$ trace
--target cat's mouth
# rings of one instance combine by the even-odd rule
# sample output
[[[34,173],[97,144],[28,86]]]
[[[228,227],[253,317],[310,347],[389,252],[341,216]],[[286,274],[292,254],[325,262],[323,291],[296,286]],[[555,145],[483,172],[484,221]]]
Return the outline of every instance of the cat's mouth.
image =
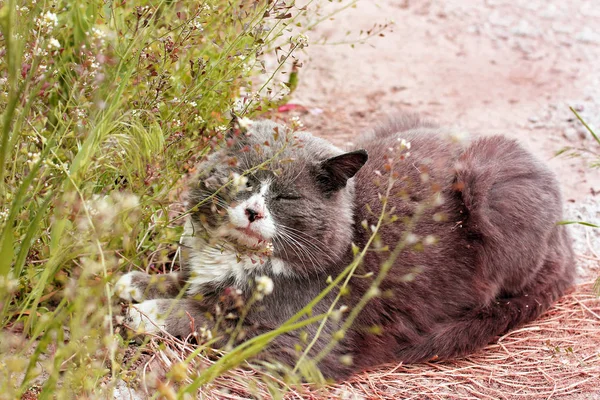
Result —
[[[254,239],[261,243],[265,242],[269,241],[268,240],[264,238],[261,234],[250,229],[249,227],[243,228],[236,227],[235,229],[242,234]]]
[[[268,249],[272,248],[271,241],[263,236],[259,233],[253,230],[248,227],[243,228],[239,227],[234,227],[236,228],[230,230],[230,236],[237,242],[241,245],[249,248],[257,250]]]

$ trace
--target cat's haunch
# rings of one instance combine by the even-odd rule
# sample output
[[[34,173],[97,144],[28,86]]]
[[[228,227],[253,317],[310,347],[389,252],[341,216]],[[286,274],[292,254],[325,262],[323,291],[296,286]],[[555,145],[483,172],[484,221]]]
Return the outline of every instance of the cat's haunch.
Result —
[[[304,132],[295,132],[269,121],[252,122],[246,129],[232,128],[227,144],[204,159],[189,189],[189,216],[182,241],[183,260],[180,272],[153,277],[136,271],[121,277],[116,288],[122,299],[139,303],[130,307],[126,323],[135,329],[154,332],[163,329],[176,336],[188,337],[192,329],[215,329],[218,345],[244,340],[279,327],[314,298],[355,259],[353,246],[364,250],[379,223],[376,236],[335,308],[352,309],[368,291],[400,243],[388,273],[344,336],[336,335],[349,313],[340,313],[342,318],[329,318],[313,346],[307,352],[309,358],[318,355],[333,339],[340,342],[317,364],[325,376],[340,380],[353,373],[385,363],[408,363],[455,358],[475,352],[507,331],[538,317],[571,285],[575,274],[574,257],[567,228],[556,223],[562,219],[562,201],[555,175],[515,141],[499,136],[477,138],[467,144],[453,139],[449,132],[412,116],[398,118],[359,139],[355,149],[346,153],[328,142]],[[316,323],[276,338],[264,355],[293,367],[320,325]],[[312,315],[327,313],[339,290],[335,289],[312,309]],[[241,307],[254,302],[241,324],[237,324]],[[217,309],[231,318],[206,318]],[[308,341],[299,338],[308,332]],[[182,289],[184,298],[176,298]]]

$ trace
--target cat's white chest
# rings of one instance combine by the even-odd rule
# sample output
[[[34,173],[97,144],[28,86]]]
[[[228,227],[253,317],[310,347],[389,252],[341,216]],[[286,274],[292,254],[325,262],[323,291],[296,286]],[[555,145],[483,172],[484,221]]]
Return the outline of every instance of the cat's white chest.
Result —
[[[188,294],[194,294],[202,291],[202,287],[208,284],[219,284],[233,278],[237,284],[243,284],[247,275],[246,271],[252,268],[252,262],[248,257],[239,255],[233,251],[225,249],[221,250],[210,248],[198,249],[200,250],[193,249],[188,252],[187,266],[190,272],[188,280],[189,285]]]

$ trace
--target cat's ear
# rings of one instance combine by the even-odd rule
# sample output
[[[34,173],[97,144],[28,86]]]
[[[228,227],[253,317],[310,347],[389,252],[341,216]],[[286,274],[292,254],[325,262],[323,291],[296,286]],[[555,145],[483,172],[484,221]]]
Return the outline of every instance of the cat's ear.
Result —
[[[329,192],[338,190],[345,187],[348,179],[352,178],[361,168],[366,162],[368,158],[368,153],[364,150],[357,150],[351,152],[345,153],[328,159],[320,163],[317,176],[317,180],[324,190]]]

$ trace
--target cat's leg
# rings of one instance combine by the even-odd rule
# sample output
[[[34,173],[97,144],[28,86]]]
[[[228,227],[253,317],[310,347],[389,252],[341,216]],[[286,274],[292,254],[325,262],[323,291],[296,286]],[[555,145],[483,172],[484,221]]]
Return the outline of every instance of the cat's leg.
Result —
[[[212,329],[214,323],[206,317],[208,309],[205,304],[198,300],[186,299],[153,299],[143,301],[138,304],[131,304],[126,313],[124,319],[123,324],[137,333],[156,333],[164,331],[174,336],[185,337],[204,328]]]
[[[159,274],[151,275],[138,271],[132,271],[122,276],[115,285],[114,293],[120,298],[128,302],[141,302],[145,300],[165,298],[173,298],[177,296],[184,286],[184,281],[180,272],[174,272],[166,274]]]
[[[186,338],[192,335],[205,333],[210,330],[212,336],[204,337],[211,340],[211,347],[219,348],[228,344],[239,320],[235,318],[224,318],[215,329],[215,319],[206,316],[212,308],[202,301],[189,299],[153,299],[130,305],[124,319],[123,324],[138,334],[153,334],[164,332],[177,337]],[[268,347],[255,356],[259,360],[277,361],[291,368],[297,363],[299,355],[297,347],[303,343],[297,330],[281,334],[272,339]],[[338,380],[348,377],[353,371],[352,365],[343,361],[351,352],[346,342],[342,341],[318,363],[318,367],[324,377]],[[260,324],[252,319],[250,314],[242,325],[243,337],[242,341],[275,330],[277,326]],[[328,327],[321,334],[309,353],[309,357],[313,358],[323,350],[332,339],[333,328]],[[309,325],[302,330],[311,337],[316,334],[317,325]],[[240,344],[237,339],[234,344]]]

